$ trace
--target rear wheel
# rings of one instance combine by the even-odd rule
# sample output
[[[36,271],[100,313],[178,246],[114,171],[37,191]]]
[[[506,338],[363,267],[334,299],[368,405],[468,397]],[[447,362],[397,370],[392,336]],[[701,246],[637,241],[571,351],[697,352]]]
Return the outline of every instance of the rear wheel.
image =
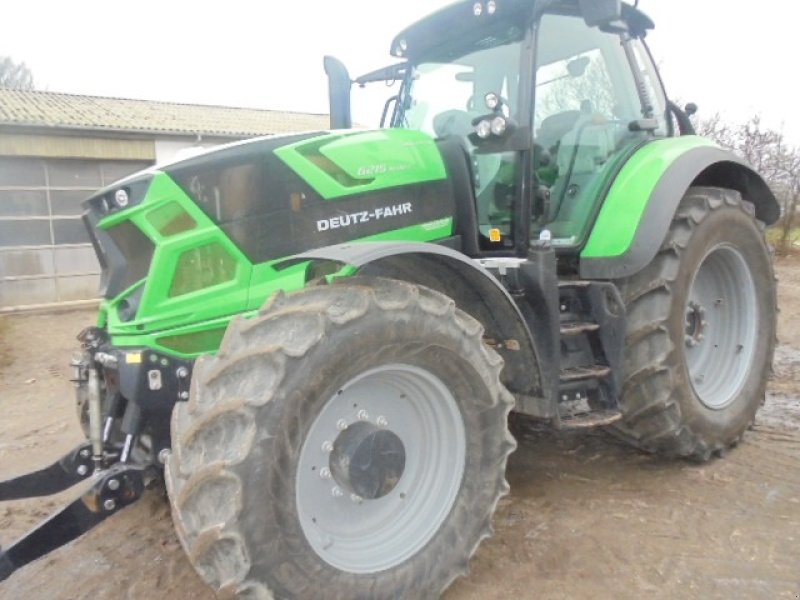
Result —
[[[173,452],[167,466],[167,478],[178,535],[197,570],[219,592],[255,597],[428,597],[441,593],[465,569],[469,558],[490,529],[490,519],[499,497],[507,491],[504,473],[507,457],[514,446],[505,421],[514,401],[498,381],[503,361],[482,343],[482,327],[441,294],[397,281],[360,278],[274,298],[256,319],[233,321],[217,358],[202,359],[196,366],[189,402],[175,408],[172,424]]]
[[[763,231],[752,215],[752,206],[743,202],[737,192],[715,188],[691,188],[681,203],[661,251],[646,269],[619,284],[629,310],[622,399],[624,418],[618,431],[630,442],[648,451],[703,460],[737,442],[763,402],[774,349],[776,318],[776,295],[770,255],[764,240]]]

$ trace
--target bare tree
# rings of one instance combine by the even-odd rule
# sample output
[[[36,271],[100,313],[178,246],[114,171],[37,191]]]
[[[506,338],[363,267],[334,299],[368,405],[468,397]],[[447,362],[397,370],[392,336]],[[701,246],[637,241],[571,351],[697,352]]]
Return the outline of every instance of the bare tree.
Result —
[[[787,176],[786,181],[780,193],[780,197],[782,205],[782,218],[780,223],[781,231],[781,245],[784,250],[794,242],[792,234],[797,218],[797,210],[800,203],[800,153],[795,151],[790,156],[787,165]]]
[[[781,204],[780,236],[778,242],[781,249],[786,250],[792,243],[792,234],[797,218],[797,210],[800,203],[800,149],[789,144],[782,132],[763,125],[760,115],[755,115],[745,122],[737,125],[733,125],[725,121],[718,113],[709,118],[697,121],[696,128],[699,134],[711,138],[721,145],[739,154],[765,178]]]
[[[593,114],[614,115],[615,100],[612,92],[613,88],[602,57],[598,54],[590,56],[588,65],[583,73],[577,76],[571,76],[567,74],[567,61],[563,62],[563,76],[559,73],[557,77],[548,83],[540,84],[537,90],[538,98],[537,114],[547,116],[570,110],[577,110],[588,104]]]
[[[23,90],[34,90],[34,85],[33,76],[31,71],[24,63],[17,63],[9,57],[0,57],[0,88]]]

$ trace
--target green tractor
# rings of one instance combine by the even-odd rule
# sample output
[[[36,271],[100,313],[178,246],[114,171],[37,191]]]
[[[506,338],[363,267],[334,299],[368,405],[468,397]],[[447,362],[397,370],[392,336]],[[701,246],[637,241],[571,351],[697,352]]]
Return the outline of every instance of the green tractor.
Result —
[[[165,478],[178,535],[196,571],[224,598],[420,598],[437,596],[464,572],[480,541],[490,535],[492,513],[508,489],[504,467],[516,444],[507,427],[510,412],[563,429],[606,427],[644,451],[704,461],[738,443],[763,401],[776,337],[776,293],[764,226],[779,219],[779,206],[763,179],[734,155],[695,135],[687,112],[669,101],[644,39],[653,24],[641,11],[617,0],[463,0],[405,29],[391,44],[393,64],[352,81],[341,62],[328,57],[332,130],[246,141],[131,176],[87,199],[85,218],[104,272],[98,324],[81,332],[82,354],[74,362],[80,416],[88,441],[47,469],[0,484],[0,500],[45,495],[85,480],[85,494],[0,555],[0,579],[137,500],[148,481]],[[381,129],[351,129],[351,87],[388,85]]]

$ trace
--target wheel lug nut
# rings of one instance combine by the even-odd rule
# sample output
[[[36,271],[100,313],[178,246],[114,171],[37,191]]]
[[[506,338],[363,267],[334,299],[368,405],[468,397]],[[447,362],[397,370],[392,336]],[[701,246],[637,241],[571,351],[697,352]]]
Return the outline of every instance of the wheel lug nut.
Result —
[[[331,477],[331,473],[329,469],[330,468],[324,467],[319,471],[319,476],[323,479],[330,479]]]
[[[118,490],[120,486],[120,482],[116,479],[113,479],[108,482],[108,489],[114,491]]]
[[[388,421],[385,416],[380,415],[376,420],[376,424],[380,427],[384,427],[388,426]]]
[[[361,411],[360,409],[357,415],[358,420],[363,421],[365,421],[369,419],[369,415],[367,411],[362,409]]]
[[[351,494],[350,498],[352,502],[360,504],[363,500],[363,498],[358,495],[354,493],[352,494]]]
[[[79,465],[77,468],[77,474],[80,476],[85,476],[88,472],[88,467],[85,465]]]
[[[333,497],[338,498],[342,497],[343,496],[343,492],[338,486],[333,488],[332,487],[331,493]]]
[[[328,453],[332,452],[333,448],[333,444],[329,441],[325,441],[322,445],[322,451]]]
[[[347,423],[345,419],[339,419],[337,422],[336,426],[338,430],[343,431],[348,428],[347,427]]]
[[[115,509],[116,507],[116,502],[112,499],[109,499],[105,500],[103,505],[104,507],[107,511],[111,511]]]

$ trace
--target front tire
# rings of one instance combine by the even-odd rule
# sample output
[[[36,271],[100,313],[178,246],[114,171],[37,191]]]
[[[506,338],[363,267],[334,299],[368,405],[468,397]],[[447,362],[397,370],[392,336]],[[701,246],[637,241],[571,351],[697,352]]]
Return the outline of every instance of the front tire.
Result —
[[[617,430],[624,439],[645,450],[670,456],[704,460],[736,443],[753,420],[756,412],[763,402],[774,349],[776,325],[776,295],[771,259],[761,227],[753,217],[752,205],[743,202],[738,192],[725,189],[692,187],[682,201],[659,254],[643,271],[618,283],[629,311],[621,402],[624,418]]]
[[[221,594],[258,598],[358,598],[431,597],[442,592],[465,568],[480,541],[490,533],[490,519],[500,497],[507,492],[505,464],[515,444],[506,427],[513,400],[499,382],[502,360],[482,343],[482,326],[438,292],[392,280],[358,278],[272,298],[256,319],[232,321],[217,358],[204,358],[196,364],[189,403],[177,405],[172,420],[173,451],[166,472],[177,532],[196,570]]]

